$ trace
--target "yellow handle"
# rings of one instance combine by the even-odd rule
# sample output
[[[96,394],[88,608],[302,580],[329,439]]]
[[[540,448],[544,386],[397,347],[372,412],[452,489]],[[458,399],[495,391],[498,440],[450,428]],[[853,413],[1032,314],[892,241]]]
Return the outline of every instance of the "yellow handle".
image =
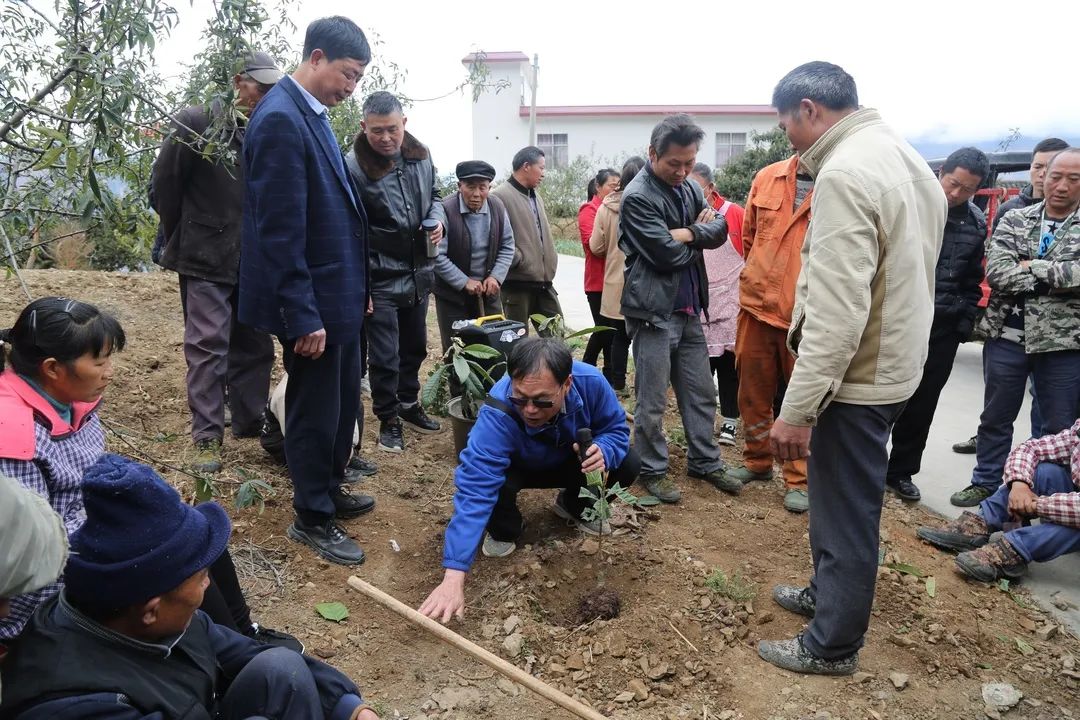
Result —
[[[502,314],[491,314],[493,315],[484,316],[473,320],[474,324],[479,326],[488,321],[497,320],[506,320],[505,316]]]

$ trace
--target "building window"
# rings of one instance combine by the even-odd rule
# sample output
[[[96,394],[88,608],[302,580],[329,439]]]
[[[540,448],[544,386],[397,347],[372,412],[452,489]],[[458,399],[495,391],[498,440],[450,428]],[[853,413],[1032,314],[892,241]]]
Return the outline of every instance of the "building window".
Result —
[[[547,168],[552,169],[563,168],[569,166],[568,147],[568,134],[537,134],[537,145],[545,154],[546,160],[545,164]]]
[[[715,164],[717,168],[723,167],[731,160],[743,154],[746,149],[746,133],[728,133],[716,133],[716,159]]]

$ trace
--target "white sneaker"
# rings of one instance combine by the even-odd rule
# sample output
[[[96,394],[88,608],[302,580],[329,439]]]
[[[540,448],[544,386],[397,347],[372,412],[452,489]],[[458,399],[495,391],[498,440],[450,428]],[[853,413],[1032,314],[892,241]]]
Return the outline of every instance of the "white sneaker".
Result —
[[[557,497],[552,506],[552,511],[559,517],[575,524],[583,532],[590,535],[610,535],[612,531],[610,525],[607,521],[593,520],[595,521],[586,521],[579,517],[575,517],[564,507],[559,502]]]
[[[482,554],[487,557],[498,558],[506,557],[512,554],[516,549],[516,542],[497,541],[485,532],[482,548]]]
[[[718,441],[720,445],[734,446],[736,443],[736,433],[737,429],[735,424],[726,422],[722,424],[718,434]]]

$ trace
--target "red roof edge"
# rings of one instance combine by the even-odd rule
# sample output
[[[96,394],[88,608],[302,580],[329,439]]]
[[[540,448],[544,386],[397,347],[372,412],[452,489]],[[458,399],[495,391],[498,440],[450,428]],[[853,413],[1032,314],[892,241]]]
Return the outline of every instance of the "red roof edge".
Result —
[[[537,116],[560,116],[615,115],[633,116],[652,115],[666,115],[676,113],[687,113],[693,115],[762,115],[775,113],[774,107],[768,105],[600,105],[596,106],[538,106],[536,110]],[[526,118],[529,114],[529,106],[520,106],[519,115]]]
[[[462,65],[469,65],[475,62],[482,57],[484,63],[507,63],[528,62],[530,58],[520,51],[500,51],[498,52],[482,52],[470,53],[462,59]]]

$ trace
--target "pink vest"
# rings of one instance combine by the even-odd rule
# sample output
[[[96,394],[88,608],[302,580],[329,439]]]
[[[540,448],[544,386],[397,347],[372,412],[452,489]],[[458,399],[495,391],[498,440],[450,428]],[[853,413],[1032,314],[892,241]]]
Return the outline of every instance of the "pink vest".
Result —
[[[51,403],[9,368],[0,373],[0,457],[14,460],[31,461],[35,456],[35,436],[34,429],[35,415],[45,421],[52,438],[61,439],[80,429],[90,413],[101,404],[101,399],[91,403],[79,402],[72,403],[72,423],[62,420]]]

